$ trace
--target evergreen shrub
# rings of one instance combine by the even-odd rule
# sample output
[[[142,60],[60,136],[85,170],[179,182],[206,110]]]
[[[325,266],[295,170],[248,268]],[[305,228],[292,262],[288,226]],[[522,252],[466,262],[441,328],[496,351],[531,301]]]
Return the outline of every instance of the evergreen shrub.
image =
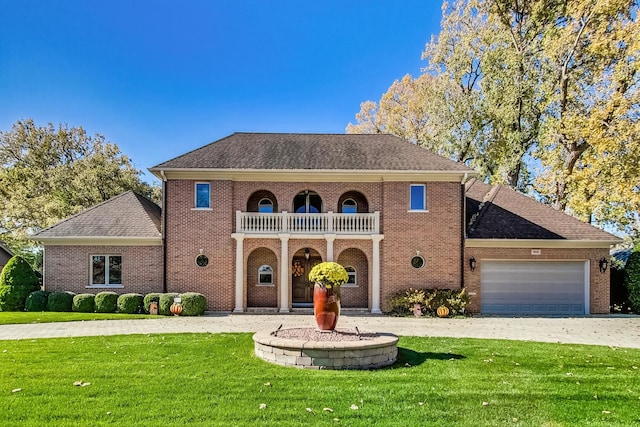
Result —
[[[203,315],[206,309],[207,302],[206,298],[203,294],[199,293],[191,292],[180,294],[183,311],[181,315],[186,316],[198,316]]]
[[[46,311],[47,307],[47,303],[49,292],[43,291],[34,291],[27,296],[25,304],[25,310],[29,312],[39,312]]]
[[[117,306],[118,312],[130,314],[135,314],[142,310],[144,297],[140,294],[136,293],[127,293],[119,296],[117,300]]]
[[[73,300],[75,294],[71,292],[51,292],[48,297],[47,304],[47,310],[54,312],[72,312]]]
[[[91,313],[95,312],[95,295],[87,293],[78,294],[73,297],[73,302],[72,309],[74,312]]]
[[[27,297],[30,293],[39,289],[39,281],[29,263],[20,256],[14,256],[9,260],[0,273],[0,311],[23,311],[25,307],[25,302]]]
[[[104,291],[99,293],[95,297],[95,311],[98,313],[115,313],[117,309],[118,294],[114,292],[108,291]]]

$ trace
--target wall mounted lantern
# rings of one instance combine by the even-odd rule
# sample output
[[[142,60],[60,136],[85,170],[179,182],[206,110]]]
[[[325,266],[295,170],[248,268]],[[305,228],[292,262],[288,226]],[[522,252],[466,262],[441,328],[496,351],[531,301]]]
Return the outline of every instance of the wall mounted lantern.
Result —
[[[471,271],[475,271],[477,263],[475,257],[471,257],[469,260],[469,264]]]
[[[310,252],[308,248],[305,248],[304,255],[306,260],[309,260],[310,256]]]
[[[604,257],[602,257],[599,261],[599,269],[601,273],[602,273],[606,272],[608,265],[608,260]]]

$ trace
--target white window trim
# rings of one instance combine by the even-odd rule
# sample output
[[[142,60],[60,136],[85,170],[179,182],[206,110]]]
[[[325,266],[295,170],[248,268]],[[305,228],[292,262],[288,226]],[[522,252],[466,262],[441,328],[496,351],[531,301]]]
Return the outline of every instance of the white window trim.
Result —
[[[356,200],[352,198],[347,198],[342,202],[341,209],[342,213],[345,213],[344,208],[346,202],[348,201],[352,201],[353,203],[354,204],[349,206],[355,206],[355,212],[352,213],[354,214],[358,213],[358,204]]]
[[[84,288],[124,288],[124,285],[122,283],[118,284],[109,284],[109,257],[121,257],[121,269],[122,267],[122,254],[90,254],[89,259],[89,285]],[[93,256],[100,256],[105,257],[105,284],[93,284]],[[121,272],[121,282],[122,280],[122,270]]]
[[[202,181],[198,181],[194,183],[194,204],[192,210],[212,210],[211,205],[211,183],[209,182]],[[204,207],[198,207],[198,195],[197,188],[199,184],[204,184],[208,186],[209,189],[208,206]]]
[[[258,212],[261,213],[274,213],[275,209],[273,200],[267,197],[263,197],[265,198],[260,199],[258,203]],[[271,212],[261,212],[260,209],[261,203],[265,200],[269,202],[269,204],[265,206],[271,206]]]
[[[258,277],[257,286],[264,287],[271,287],[275,286],[274,277],[274,268],[267,264],[262,264],[258,269]],[[261,283],[260,280],[260,274],[261,274],[260,270],[265,266],[269,267],[271,270],[271,282],[269,283]]]
[[[407,212],[420,212],[422,213],[429,212],[426,207],[426,184],[410,184],[409,195],[409,208]],[[412,187],[415,187],[413,186],[418,186],[422,187],[423,195],[423,201],[424,205],[422,209],[413,209],[411,208],[412,202]]]
[[[355,283],[351,284],[350,283],[346,283],[341,287],[346,288],[355,288],[359,287],[358,283],[358,279],[357,270],[355,267],[351,266],[345,266],[345,270],[347,268],[351,268],[354,270],[352,274],[353,274]],[[347,270],[348,275],[351,276],[351,275]]]

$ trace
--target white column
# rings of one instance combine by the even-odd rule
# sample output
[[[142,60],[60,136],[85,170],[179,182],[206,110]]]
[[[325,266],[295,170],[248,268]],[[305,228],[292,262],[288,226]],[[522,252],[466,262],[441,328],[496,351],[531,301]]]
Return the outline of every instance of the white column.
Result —
[[[381,314],[382,312],[380,306],[380,266],[380,242],[384,236],[382,235],[373,235],[372,238],[373,242],[372,279],[372,304],[371,313],[376,314]]]
[[[330,261],[330,262],[334,261],[334,242],[336,238],[336,234],[325,234],[325,238],[327,243],[327,250],[326,254],[327,258],[326,261]]]
[[[231,235],[236,241],[236,257],[235,266],[236,270],[235,281],[235,307],[233,311],[235,313],[240,313],[244,312],[244,280],[243,243],[245,235],[242,233],[235,233]]]
[[[289,234],[281,234],[279,235],[281,242],[281,254],[279,274],[280,278],[280,307],[279,312],[286,313],[290,312],[289,307],[289,279],[290,275],[289,270],[288,247],[288,243],[290,236]]]

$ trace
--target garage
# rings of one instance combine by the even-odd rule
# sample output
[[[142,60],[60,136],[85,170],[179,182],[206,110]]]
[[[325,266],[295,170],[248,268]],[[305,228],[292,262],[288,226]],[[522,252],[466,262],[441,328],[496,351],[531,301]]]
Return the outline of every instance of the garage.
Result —
[[[588,314],[588,303],[586,299],[585,290],[588,282],[586,261],[481,261],[481,313],[486,314],[523,315],[581,315]]]

